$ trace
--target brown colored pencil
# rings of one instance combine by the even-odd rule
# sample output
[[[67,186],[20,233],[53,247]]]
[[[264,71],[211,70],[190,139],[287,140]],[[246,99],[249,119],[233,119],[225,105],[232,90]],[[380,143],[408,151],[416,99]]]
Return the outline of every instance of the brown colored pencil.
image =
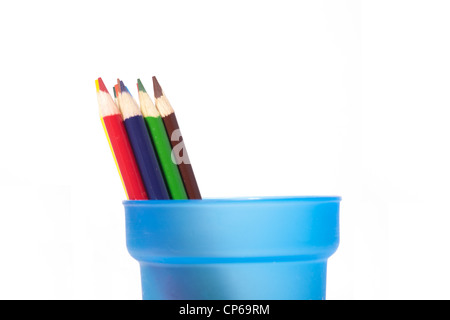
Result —
[[[189,199],[202,199],[198,185],[188,155],[178,123],[175,113],[172,107],[164,93],[156,77],[153,77],[153,84],[155,100],[155,104],[162,117],[172,148],[172,159],[178,166]]]

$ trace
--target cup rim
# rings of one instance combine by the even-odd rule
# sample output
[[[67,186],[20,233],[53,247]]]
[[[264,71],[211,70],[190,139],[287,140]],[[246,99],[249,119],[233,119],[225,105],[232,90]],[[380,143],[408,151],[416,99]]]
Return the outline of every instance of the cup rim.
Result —
[[[231,204],[256,203],[278,203],[283,202],[287,203],[306,202],[340,202],[343,198],[340,196],[319,196],[263,196],[241,197],[232,197],[195,199],[183,200],[124,200],[122,203],[126,206],[131,206],[168,205],[185,205],[183,204],[200,205],[222,204],[226,203]]]

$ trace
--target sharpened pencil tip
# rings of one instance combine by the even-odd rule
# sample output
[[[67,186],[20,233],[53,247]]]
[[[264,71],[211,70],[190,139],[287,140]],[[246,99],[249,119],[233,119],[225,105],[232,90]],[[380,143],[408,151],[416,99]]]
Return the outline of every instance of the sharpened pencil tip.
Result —
[[[138,91],[145,92],[146,94],[146,91],[140,79],[137,79]]]
[[[152,77],[153,81],[153,85],[154,93],[155,98],[158,98],[162,96],[163,95],[161,86],[160,85],[158,81],[155,76]]]
[[[102,79],[103,78],[98,78],[98,84],[99,90],[104,92],[109,93]]]
[[[120,84],[120,80],[121,79],[117,78],[117,84],[115,85],[117,93],[118,94],[122,93],[121,92]]]
[[[123,81],[120,81],[120,90],[121,92],[125,92],[128,93],[131,97],[131,94],[127,86],[125,85],[124,85]]]
[[[127,92],[128,91],[126,87],[123,82],[124,81],[120,81],[120,88],[121,92]]]

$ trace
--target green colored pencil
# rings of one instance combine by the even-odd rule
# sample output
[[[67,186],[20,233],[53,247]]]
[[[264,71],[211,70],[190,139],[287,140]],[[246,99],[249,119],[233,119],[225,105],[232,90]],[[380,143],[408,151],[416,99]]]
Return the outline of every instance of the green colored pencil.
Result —
[[[141,111],[147,125],[148,130],[153,142],[159,158],[161,168],[163,172],[168,190],[172,199],[188,199],[184,184],[178,168],[177,164],[172,161],[172,148],[162,119],[156,107],[139,79],[137,81],[138,91]]]

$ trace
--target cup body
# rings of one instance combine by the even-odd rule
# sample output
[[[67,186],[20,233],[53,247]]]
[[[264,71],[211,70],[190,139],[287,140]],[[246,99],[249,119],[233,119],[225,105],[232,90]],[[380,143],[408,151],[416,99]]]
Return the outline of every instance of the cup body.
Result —
[[[126,237],[129,254],[140,263],[142,286],[142,295],[144,300],[320,300],[326,298],[326,281],[327,259],[337,250],[339,242],[339,197],[266,197],[262,198],[228,199],[124,201],[126,221]]]

